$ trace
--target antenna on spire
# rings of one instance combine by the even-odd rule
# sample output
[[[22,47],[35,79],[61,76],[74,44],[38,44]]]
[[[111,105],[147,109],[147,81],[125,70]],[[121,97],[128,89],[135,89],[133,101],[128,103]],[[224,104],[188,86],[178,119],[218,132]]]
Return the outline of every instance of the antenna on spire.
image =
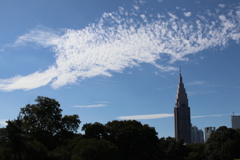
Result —
[[[180,74],[181,76],[181,65],[179,68]]]

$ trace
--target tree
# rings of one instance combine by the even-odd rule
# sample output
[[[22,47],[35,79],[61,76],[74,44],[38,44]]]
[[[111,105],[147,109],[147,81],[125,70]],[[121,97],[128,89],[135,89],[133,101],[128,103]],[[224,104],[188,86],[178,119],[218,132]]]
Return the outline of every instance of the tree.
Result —
[[[205,152],[207,157],[207,159],[212,160],[218,159],[220,160],[224,160],[228,159],[230,160],[236,158],[240,158],[240,154],[239,150],[240,146],[240,135],[238,131],[234,129],[230,128],[227,128],[226,126],[221,126],[213,133],[207,141],[206,144],[206,148]]]
[[[109,122],[105,125],[108,135],[108,140],[115,144],[119,149],[120,154],[122,159],[127,160],[136,160],[157,159],[158,151],[157,145],[158,141],[157,133],[154,128],[150,127],[147,125],[143,125],[139,122],[135,120],[131,120],[119,121],[115,120],[111,122]]]
[[[49,144],[49,140],[56,141],[58,136],[70,135],[68,133],[76,133],[80,123],[79,116],[77,115],[70,115],[62,117],[62,109],[60,109],[60,104],[54,99],[39,96],[35,101],[36,101],[36,103],[31,105],[29,104],[25,107],[20,110],[19,118],[22,122],[22,128],[23,132],[28,133],[31,137],[35,138],[42,143],[48,146],[53,144],[55,143],[50,142]]]
[[[21,127],[22,123],[22,121],[18,118],[15,120],[9,120],[5,122],[7,123],[6,130],[6,136],[7,140],[6,149],[8,154],[6,155],[5,153],[5,157],[7,157],[7,159],[22,159],[23,157],[23,152],[25,148],[25,140],[26,140],[24,136],[23,137],[23,132]]]
[[[117,160],[119,155],[118,154],[118,148],[112,143],[104,139],[99,139],[101,140],[95,139],[83,139],[76,143],[78,144],[73,148],[72,155],[72,160]]]
[[[163,152],[161,159],[168,160],[181,160],[185,158],[187,154],[186,150],[186,146],[184,145],[184,141],[185,140],[181,139],[178,141],[175,140],[177,139],[170,137],[166,137],[168,138],[160,138],[159,141],[159,148],[160,152]]]
[[[187,144],[188,156],[186,159],[191,160],[205,160],[206,158],[204,153],[205,147],[206,146],[205,143],[190,143],[192,144]]]
[[[22,128],[25,133],[30,133],[34,135],[34,136],[38,136],[40,132],[42,137],[44,135],[51,136],[56,135],[57,133],[61,131],[61,127],[62,127],[61,123],[62,113],[61,115],[62,109],[60,109],[60,105],[56,100],[45,97],[38,96],[36,100],[36,104],[27,104],[25,108],[21,108],[20,112],[19,117],[22,121]]]
[[[9,140],[9,145],[14,149],[14,153],[18,154],[19,153],[25,153],[21,150],[25,147],[25,151],[40,153],[45,153],[46,151],[45,146],[49,152],[62,144],[64,140],[73,137],[77,130],[81,121],[79,119],[79,115],[68,115],[62,116],[59,102],[53,99],[46,97],[38,96],[35,104],[27,104],[26,107],[20,109],[20,113],[16,120],[11,121],[7,121],[7,128],[6,126],[7,133],[7,137]],[[35,148],[43,149],[40,151]],[[36,154],[32,154],[32,156],[36,156]],[[33,147],[38,146],[40,147]]]
[[[89,123],[90,124],[84,124],[82,128],[83,131],[85,131],[85,135],[83,135],[84,138],[91,139],[93,138],[97,140],[104,140],[102,139],[109,141],[117,146],[118,150],[119,148],[120,159],[127,160],[142,160],[149,159],[153,160],[158,158],[159,153],[158,148],[158,140],[157,133],[153,127],[149,127],[148,125],[143,125],[139,122],[135,120],[131,120],[119,121],[115,120],[113,121],[108,123],[104,125],[100,123],[97,122],[93,124]]]
[[[0,128],[0,145],[4,145],[6,142],[6,135],[7,131],[6,133],[6,128]]]
[[[107,137],[107,133],[106,128],[103,124],[96,122],[92,124],[91,123],[87,123],[83,125],[82,130],[83,131],[85,131],[85,133],[84,137],[87,138],[94,138],[98,139],[105,138]]]
[[[76,115],[66,115],[62,118],[61,127],[62,127],[60,133],[58,134],[62,136],[60,137],[68,138],[72,138],[77,131],[79,127],[79,124],[82,122],[79,120],[79,116],[75,114]]]
[[[48,157],[48,149],[41,143],[38,141],[35,140],[31,141],[26,141],[25,144],[25,149],[23,150],[24,154],[23,159],[26,160],[40,160],[47,159]]]

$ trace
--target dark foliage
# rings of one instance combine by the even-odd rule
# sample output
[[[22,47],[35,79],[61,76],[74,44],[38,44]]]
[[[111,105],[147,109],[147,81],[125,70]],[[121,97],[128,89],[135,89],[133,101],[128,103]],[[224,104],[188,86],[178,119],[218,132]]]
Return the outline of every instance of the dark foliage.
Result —
[[[235,158],[240,158],[240,129],[235,130],[227,127],[220,127],[215,133],[211,135],[207,142],[202,144],[184,144],[183,140],[177,141],[173,138],[169,137],[165,138],[158,138],[155,128],[142,124],[135,120],[116,121],[116,120],[103,124],[97,122],[84,124],[81,130],[86,133],[82,135],[77,133],[80,122],[79,115],[68,115],[62,116],[60,105],[56,100],[45,97],[37,97],[35,104],[29,104],[20,110],[19,116],[13,120],[8,120],[6,128],[0,129],[0,160],[88,160],[185,160],[203,160],[207,159],[212,160],[232,160]]]
[[[188,154],[186,159],[191,160],[206,160],[205,153],[204,155],[205,148],[205,144],[203,143],[193,143],[191,144],[187,144],[186,146],[187,148],[187,152]]]
[[[207,141],[206,144],[206,155],[207,159],[212,160],[218,159],[219,160],[227,160],[225,159],[232,160],[238,158],[240,158],[240,134],[239,130],[231,129],[233,128],[228,128],[224,126],[217,128],[216,132],[213,133]]]
[[[180,160],[184,159],[187,155],[186,146],[184,145],[184,141],[181,139],[180,141],[176,141],[175,138],[169,137],[165,138],[163,138],[159,139],[159,149],[163,154],[161,155],[163,155],[161,159],[166,160]]]

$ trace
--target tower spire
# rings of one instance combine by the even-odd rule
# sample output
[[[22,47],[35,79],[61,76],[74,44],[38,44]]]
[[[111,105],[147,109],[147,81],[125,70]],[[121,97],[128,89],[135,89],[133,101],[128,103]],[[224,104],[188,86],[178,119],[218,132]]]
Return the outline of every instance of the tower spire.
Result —
[[[180,77],[180,84],[182,84],[182,80],[181,69],[181,65],[179,68],[180,75],[179,79]]]

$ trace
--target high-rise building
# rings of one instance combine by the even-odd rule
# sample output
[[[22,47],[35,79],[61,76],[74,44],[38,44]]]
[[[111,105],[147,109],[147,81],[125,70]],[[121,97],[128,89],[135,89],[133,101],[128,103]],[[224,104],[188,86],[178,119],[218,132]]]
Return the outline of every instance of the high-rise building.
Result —
[[[235,129],[240,128],[240,116],[233,115],[232,117],[231,115],[231,125],[233,129]]]
[[[184,142],[187,143],[191,143],[191,123],[190,112],[190,108],[188,105],[188,100],[187,95],[185,90],[184,85],[182,81],[181,70],[180,71],[179,84],[178,86],[176,98],[176,101],[174,109],[174,116],[175,132],[175,136],[176,140],[184,139]]]
[[[204,135],[202,130],[203,129],[199,130],[199,143],[204,143]]]
[[[191,142],[194,143],[204,143],[203,132],[200,128],[199,130],[198,127],[194,126],[192,126],[192,131],[191,138],[192,138]]]
[[[204,132],[205,130],[205,143],[207,141],[211,134],[215,132],[215,127],[205,127]]]

